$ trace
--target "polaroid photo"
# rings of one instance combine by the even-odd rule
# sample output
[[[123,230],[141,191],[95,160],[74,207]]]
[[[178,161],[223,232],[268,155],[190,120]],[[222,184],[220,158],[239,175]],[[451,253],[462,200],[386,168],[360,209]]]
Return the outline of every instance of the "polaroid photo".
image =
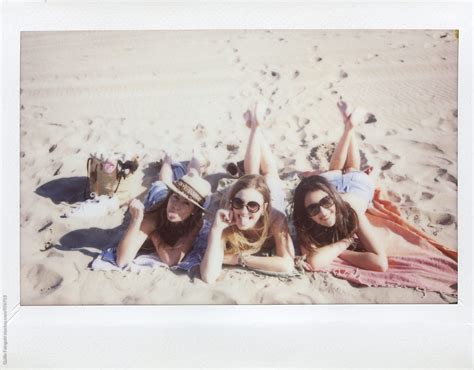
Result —
[[[111,4],[100,2],[81,5],[62,3],[10,4],[4,7],[3,88],[4,123],[3,132],[3,256],[4,366],[224,366],[407,366],[468,367],[472,362],[472,233],[472,174],[472,133],[468,118],[472,109],[472,27],[469,3],[345,3],[301,2],[297,4],[264,2]]]

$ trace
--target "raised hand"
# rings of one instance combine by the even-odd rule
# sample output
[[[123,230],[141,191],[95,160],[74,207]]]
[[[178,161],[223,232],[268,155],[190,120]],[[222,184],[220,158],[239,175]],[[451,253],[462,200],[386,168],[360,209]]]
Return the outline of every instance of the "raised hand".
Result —
[[[235,223],[233,219],[233,214],[231,210],[221,209],[220,209],[216,212],[216,216],[214,221],[213,228],[221,230],[223,230],[230,226],[231,226]]]
[[[144,214],[144,207],[143,203],[139,200],[137,199],[133,199],[129,204],[129,211],[131,216],[131,220],[134,222],[140,222],[140,224],[143,220]]]

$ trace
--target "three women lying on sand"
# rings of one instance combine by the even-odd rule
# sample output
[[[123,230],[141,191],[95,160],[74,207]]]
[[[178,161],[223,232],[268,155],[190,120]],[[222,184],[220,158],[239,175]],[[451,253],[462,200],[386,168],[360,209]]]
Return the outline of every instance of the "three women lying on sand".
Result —
[[[212,226],[203,218],[207,198],[211,193],[211,185],[201,177],[199,160],[192,158],[187,168],[166,156],[159,175],[159,180],[153,184],[143,204],[137,199],[131,202],[129,208],[131,219],[129,226],[117,249],[117,265],[124,267],[133,260],[146,239],[150,239],[161,261],[168,265],[187,270],[200,265],[201,278],[208,283],[214,282],[220,275],[223,265],[239,265],[253,270],[280,273],[290,273],[294,270],[295,250],[285,214],[287,203],[273,155],[260,127],[256,107],[243,114],[250,131],[244,163],[245,174],[234,183],[228,192],[224,207],[217,211]],[[360,169],[361,162],[358,148],[354,135],[355,126],[361,120],[357,113],[348,113],[346,104],[339,101],[338,106],[344,121],[344,130],[331,159],[329,171],[323,173],[315,172],[306,173],[294,192],[292,217],[296,232],[295,241],[305,259],[302,263],[306,271],[322,270],[338,257],[362,269],[384,271],[388,268],[387,258],[383,249],[375,239],[373,229],[364,213],[373,198],[375,186],[371,177]]]

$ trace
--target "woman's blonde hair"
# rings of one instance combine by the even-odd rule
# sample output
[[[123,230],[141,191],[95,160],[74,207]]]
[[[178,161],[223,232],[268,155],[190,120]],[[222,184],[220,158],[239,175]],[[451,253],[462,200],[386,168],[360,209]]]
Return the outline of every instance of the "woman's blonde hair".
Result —
[[[230,209],[230,202],[239,191],[246,189],[253,188],[262,194],[264,200],[263,213],[252,230],[257,232],[257,238],[254,240],[249,240],[239,228],[235,225],[224,230],[223,235],[226,248],[225,253],[238,254],[242,252],[249,252],[252,254],[260,251],[264,243],[269,236],[270,232],[271,197],[269,188],[263,176],[259,175],[245,175],[240,178],[232,187],[226,201],[226,207]]]

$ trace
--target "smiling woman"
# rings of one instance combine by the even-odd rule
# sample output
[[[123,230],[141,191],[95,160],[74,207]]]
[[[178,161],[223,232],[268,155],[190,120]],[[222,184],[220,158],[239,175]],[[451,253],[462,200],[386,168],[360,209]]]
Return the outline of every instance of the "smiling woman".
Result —
[[[217,211],[214,223],[209,234],[208,247],[201,265],[201,276],[204,281],[210,283],[217,279],[222,269],[222,265],[238,265],[256,270],[288,273],[293,270],[294,247],[291,239],[285,214],[285,198],[274,159],[269,147],[260,131],[259,122],[262,118],[257,116],[258,107],[255,105],[252,111],[248,110],[244,115],[247,125],[250,129],[250,135],[244,163],[245,175],[236,182],[231,189],[226,203],[226,207]]]
[[[342,258],[356,266],[367,270],[386,271],[388,267],[386,252],[375,242],[374,231],[365,214],[366,210],[374,195],[375,186],[373,181],[367,173],[360,171],[360,155],[354,136],[354,127],[363,120],[360,108],[349,113],[346,102],[339,102],[338,106],[344,120],[344,131],[332,156],[330,166],[330,171],[316,175],[312,173],[308,173],[295,190],[293,218],[297,234],[298,243],[302,253],[306,258],[305,268],[311,271],[323,269],[338,257]],[[352,249],[355,236],[360,242],[360,248]]]

